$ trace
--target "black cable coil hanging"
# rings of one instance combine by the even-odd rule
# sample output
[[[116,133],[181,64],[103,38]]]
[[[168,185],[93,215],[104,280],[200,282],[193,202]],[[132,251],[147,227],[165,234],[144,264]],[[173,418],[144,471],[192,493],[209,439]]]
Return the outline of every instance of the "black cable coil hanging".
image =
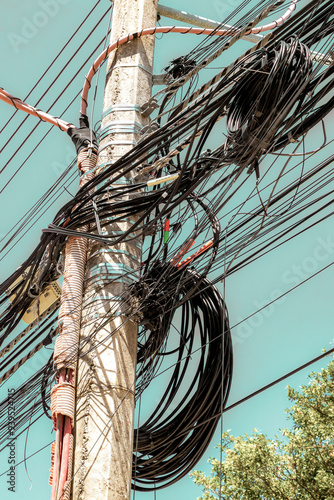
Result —
[[[177,481],[189,472],[202,456],[211,440],[227,400],[230,388],[232,373],[232,344],[226,307],[222,296],[208,279],[202,277],[192,269],[181,271],[174,268],[169,264],[155,262],[145,279],[147,295],[143,297],[144,284],[140,282],[135,285],[132,291],[143,299],[141,310],[145,326],[140,335],[147,338],[145,343],[139,343],[136,395],[138,399],[142,388],[147,387],[147,379],[143,385],[147,371],[151,371],[151,379],[162,358],[174,354],[177,358],[168,385],[152,413],[139,428],[135,429],[132,482],[132,488],[138,491],[149,491],[165,487]],[[175,338],[172,350],[167,351],[166,339],[170,334],[173,317],[179,308],[181,323],[179,331],[179,345],[175,347]],[[191,294],[188,300],[181,299]]]
[[[227,117],[227,131],[228,135],[224,147],[226,160],[242,166],[249,166],[270,148],[275,149],[276,142],[291,122],[290,113],[294,107],[293,114],[297,115],[306,97],[306,90],[312,71],[312,59],[310,51],[306,45],[298,41],[297,37],[292,37],[287,41],[281,40],[269,49],[264,48],[248,56],[243,63],[244,74],[235,84],[233,91],[234,96],[229,106]]]

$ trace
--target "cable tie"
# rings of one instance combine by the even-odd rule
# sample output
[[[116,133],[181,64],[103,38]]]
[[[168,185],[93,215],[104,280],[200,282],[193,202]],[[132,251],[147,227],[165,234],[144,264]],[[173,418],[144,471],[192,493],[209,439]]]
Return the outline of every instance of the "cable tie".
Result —
[[[95,151],[95,148],[92,142],[91,142],[88,147],[87,156],[89,158],[91,158],[93,150],[94,149]]]
[[[102,235],[101,227],[100,223],[100,219],[99,219],[97,206],[94,200],[92,198],[92,203],[94,211],[94,215],[98,232],[99,235]]]
[[[261,62],[261,67],[262,69],[267,66],[268,66],[268,55],[269,54],[265,53],[262,55]]]

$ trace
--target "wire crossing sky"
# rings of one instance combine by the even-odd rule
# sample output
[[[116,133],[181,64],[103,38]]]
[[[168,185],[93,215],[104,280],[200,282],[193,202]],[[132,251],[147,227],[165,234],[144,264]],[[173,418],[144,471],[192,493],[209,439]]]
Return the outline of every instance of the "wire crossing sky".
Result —
[[[179,309],[196,286],[210,303],[213,283],[227,307],[233,347],[233,376],[227,407],[322,353],[322,348],[331,349],[332,287],[334,240],[332,225],[332,84],[333,6],[327,1],[315,10],[315,2],[299,2],[292,18],[256,46],[240,39],[238,30],[233,36],[210,37],[169,33],[156,36],[155,73],[169,72],[168,90],[153,86],[159,106],[151,118],[157,125],[122,162],[123,168],[138,168],[138,175],[128,193],[149,186],[140,206],[146,225],[142,277],[132,289],[132,294],[142,297],[147,283],[151,290],[136,314],[147,319],[139,333],[141,369],[137,390],[138,426],[155,411],[175,367],[189,365],[189,371],[180,382],[181,394],[196,376],[196,363],[201,364],[199,353],[214,340],[198,335],[192,343],[189,332],[205,331],[211,314],[195,305],[199,292],[192,297],[192,305],[205,326],[184,319],[192,316],[186,305]],[[0,266],[4,293],[15,279],[5,280],[26,260],[27,280],[38,289],[37,269],[44,280],[56,279],[61,270],[60,253],[66,238],[88,221],[92,229],[85,236],[108,245],[118,243],[98,234],[95,216],[87,208],[89,187],[95,186],[98,194],[107,194],[107,176],[117,179],[119,163],[114,164],[80,191],[73,144],[65,133],[11,107],[1,102],[1,193],[2,213]],[[7,68],[1,86],[12,95],[69,123],[78,124],[81,88],[94,60],[101,53],[108,28],[109,1],[83,7],[77,0],[54,0],[25,3],[18,0],[4,6],[2,66]],[[5,351],[0,377],[18,360],[32,355],[1,387],[2,482],[5,498],[11,498],[9,459],[14,459],[15,464],[43,449],[15,469],[15,494],[44,498],[50,494],[48,479],[51,420],[42,415],[52,374],[52,364],[46,365],[52,353],[52,340],[57,317],[55,312],[32,328],[9,355]],[[285,381],[232,409],[223,416],[222,427],[235,434],[249,432],[255,427],[273,436],[285,423]],[[170,0],[165,4],[244,29],[252,29],[256,16],[260,25],[269,23],[284,14],[291,2],[280,3],[276,11],[262,15],[269,4],[211,1],[208,5],[184,0],[184,6]],[[19,316],[32,298],[25,295],[12,310],[2,315],[2,348],[25,328]],[[158,499],[182,496],[187,500],[201,494],[188,477],[156,493]],[[96,93],[93,87],[88,100],[88,115],[95,101],[91,124],[99,137],[103,90],[102,68]],[[218,428],[196,469],[206,469],[206,459],[215,454],[220,432]],[[176,271],[165,283],[163,303],[153,282],[169,273],[171,265]],[[113,205],[117,215],[136,213],[136,201]],[[164,358],[152,364],[144,354],[163,345]],[[110,206],[102,200],[96,205],[100,219],[110,216]],[[163,327],[149,316],[152,303],[162,311]],[[305,381],[310,367],[287,380],[291,386]],[[182,397],[173,395],[165,414],[170,418]],[[6,446],[13,431],[8,424],[15,415],[15,446]],[[149,185],[161,176],[174,176],[173,183]],[[183,337],[186,341],[180,362],[174,352]],[[154,492],[135,492],[135,499],[154,498]],[[314,52],[326,54],[326,66],[315,59]],[[181,286],[183,294],[173,298],[173,286]],[[160,18],[160,26],[173,25],[175,21]],[[326,358],[313,365],[316,370],[325,365]],[[170,328],[170,341],[159,335]],[[2,311],[8,306],[8,297],[4,295]],[[27,425],[30,431],[18,435]]]

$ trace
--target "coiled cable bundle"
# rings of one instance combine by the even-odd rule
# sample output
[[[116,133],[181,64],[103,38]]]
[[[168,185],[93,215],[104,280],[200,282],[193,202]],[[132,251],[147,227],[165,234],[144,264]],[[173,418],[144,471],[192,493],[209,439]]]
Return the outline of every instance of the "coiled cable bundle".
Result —
[[[301,106],[306,96],[306,90],[312,71],[312,59],[308,47],[296,38],[291,38],[287,41],[281,41],[269,49],[264,48],[245,58],[243,65],[244,73],[234,86],[234,98],[230,104],[227,116],[227,131],[228,135],[224,147],[226,160],[242,166],[252,165],[265,152],[269,149],[275,149],[275,142],[289,125],[289,116],[291,112],[296,113]]]
[[[144,373],[151,371],[150,378],[155,377],[150,368],[163,358],[175,354],[176,360],[167,387],[155,405],[153,412],[139,428],[135,430],[132,481],[132,488],[139,491],[149,491],[165,487],[175,482],[188,473],[202,456],[213,436],[229,394],[232,374],[232,344],[226,307],[223,298],[217,289],[208,279],[201,276],[193,269],[178,270],[166,262],[155,262],[145,279],[149,285],[146,297],[142,301],[141,307],[144,317],[146,312],[151,310],[149,322],[143,321],[154,331],[155,343],[149,332],[139,351],[137,372],[141,375],[137,378],[136,396],[141,392],[143,379],[145,388],[149,385]],[[173,315],[177,310],[181,318],[180,327],[175,331],[170,327]],[[172,337],[170,349],[166,340],[168,336]],[[190,299],[183,301],[182,298],[190,295]],[[153,276],[158,276],[154,286]],[[161,307],[156,303],[161,301]]]

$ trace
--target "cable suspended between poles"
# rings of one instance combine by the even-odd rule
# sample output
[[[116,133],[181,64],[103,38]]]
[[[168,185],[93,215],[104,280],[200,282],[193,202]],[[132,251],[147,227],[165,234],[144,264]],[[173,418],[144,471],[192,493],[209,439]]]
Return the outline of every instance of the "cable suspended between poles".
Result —
[[[67,122],[59,118],[53,116],[24,102],[19,98],[15,97],[2,88],[0,88],[0,99],[16,108],[17,110],[21,110],[40,119],[42,121],[50,123],[52,125],[57,126],[61,130],[67,132],[71,128],[75,128],[75,125]]]
[[[94,62],[90,70],[86,76],[81,97],[81,114],[85,115],[88,103],[87,98],[92,79],[99,67],[106,59],[112,51],[129,42],[135,39],[150,35],[174,33],[204,35],[209,36],[213,35],[218,36],[233,36],[241,30],[232,27],[225,29],[214,29],[191,27],[164,26],[144,29],[140,31],[127,34],[108,46]],[[75,128],[75,125],[57,117],[51,115],[26,103],[19,98],[12,95],[2,88],[0,88],[0,99],[16,108],[34,116],[48,123],[57,127],[61,130],[67,132],[71,128]],[[266,25],[251,28],[246,34],[256,34],[276,28],[285,22],[296,8],[297,0],[293,0],[285,13],[278,19]],[[273,5],[275,8],[283,3],[285,0],[280,0]]]
[[[173,238],[173,233],[177,234],[177,224],[179,224],[179,228],[181,223],[177,219],[177,223],[172,223],[176,220],[173,221],[174,214],[171,214],[167,209],[163,214],[161,208],[159,205],[159,200],[161,206],[163,202],[165,207],[166,202],[166,197],[169,203],[169,196],[171,201],[174,201],[173,195],[175,198],[176,188],[174,193],[173,191],[172,193],[173,187],[162,193],[162,190],[160,193],[155,191],[154,192],[156,199],[152,200],[156,203],[157,209],[156,213],[154,215],[155,218],[152,223],[147,214],[147,225],[143,231],[144,236],[149,236],[152,234],[154,238],[156,233],[158,236],[160,230],[160,238],[161,242],[160,247],[158,247],[159,239],[156,246],[157,250],[156,252],[152,242],[150,249],[151,252],[148,259],[143,264],[147,270],[145,277],[145,272],[141,274],[146,278],[142,278],[143,290],[146,291],[147,280],[151,283],[151,276],[148,272],[152,271],[153,264],[151,269],[149,266],[153,261],[153,258],[156,258],[156,255],[158,255],[158,251],[161,251],[162,243],[166,246],[170,237],[170,248],[165,247],[164,249],[165,255],[164,259],[161,263],[161,265],[169,261],[170,265],[168,268],[166,265],[165,275],[169,272],[171,265],[173,268],[173,271],[177,277],[184,273],[184,276],[188,275],[189,278],[189,272],[191,273],[191,269],[189,270],[189,265],[195,262],[195,265],[197,265],[197,259],[200,257],[213,247],[214,252],[218,243],[212,239],[208,240],[206,235],[203,235],[203,238],[197,239],[197,235],[196,238],[197,245],[198,250],[193,253],[188,257],[185,255],[190,249],[190,244],[193,245],[195,240],[188,237],[185,241],[188,243],[181,245],[178,253],[175,247],[177,246],[174,241],[174,249],[173,247],[172,236]],[[286,96],[286,90],[284,87],[282,91],[283,98],[278,91],[279,87],[278,82],[282,83],[283,87],[283,83],[288,85],[288,89],[290,93],[293,91],[293,99],[296,99],[297,93],[301,93],[303,90],[302,86],[307,84],[306,80],[309,78],[308,71],[311,71],[312,67],[312,62],[308,53],[306,58],[302,58],[300,62],[304,65],[304,62],[308,62],[309,66],[308,68],[307,64],[305,68],[307,79],[303,74],[298,72],[298,76],[302,82],[299,86],[297,81],[293,79],[294,84],[292,89],[290,86],[289,81],[287,77],[283,79],[279,78],[279,74],[277,70],[280,69],[287,71],[289,67],[286,62],[287,60],[292,59],[288,54],[282,59],[281,63],[277,69],[276,66],[278,66],[275,57],[274,59],[274,55],[277,51],[277,58],[279,54],[280,43],[286,45],[290,42],[288,37],[284,38],[278,42],[277,41],[276,33],[275,31],[274,41],[269,44],[268,45],[263,52],[266,52],[267,57],[268,67],[264,66],[260,66],[260,70],[266,70],[259,74],[265,75],[263,77],[257,77],[257,79],[254,78],[256,85],[254,86],[250,85],[251,92],[252,92],[251,96],[253,97],[252,102],[255,101],[254,108],[256,111],[255,116],[257,119],[260,112],[259,110],[258,103],[265,107],[264,113],[260,113],[266,118],[266,122],[270,122],[270,127],[267,129],[265,126],[264,118],[262,118],[263,122],[260,123],[262,129],[270,131],[274,124],[274,120],[270,120],[266,114],[268,112],[272,113],[274,108],[276,111],[276,106],[273,108],[272,106],[273,102],[270,96],[271,92],[277,93],[277,97],[279,104],[283,105],[284,97],[288,98],[290,105],[292,97],[287,94]],[[135,197],[126,205],[120,206],[119,200],[120,196],[125,193],[125,189],[117,188],[117,191],[112,191],[113,187],[109,193],[109,185],[104,185],[104,192],[101,182],[101,176],[96,184],[97,186],[99,181],[101,185],[99,195],[104,194],[110,196],[115,196],[115,203],[109,213],[109,215],[106,214],[106,204],[103,199],[103,196],[96,200],[96,204],[93,199],[89,199],[90,203],[84,206],[84,202],[82,197],[84,192],[83,189],[80,194],[81,198],[72,202],[72,208],[76,210],[73,215],[73,219],[70,219],[70,216],[64,223],[62,219],[59,223],[58,221],[59,226],[55,225],[54,233],[56,232],[57,226],[61,228],[63,232],[57,231],[63,239],[59,238],[59,242],[61,239],[61,244],[66,238],[66,237],[74,239],[76,238],[79,239],[79,228],[83,228],[85,225],[84,223],[86,218],[90,217],[90,223],[94,216],[96,221],[92,227],[91,225],[89,236],[93,239],[97,241],[102,236],[99,227],[98,222],[103,224],[103,217],[106,218],[107,216],[111,217],[115,217],[115,213],[116,209],[118,210],[117,215],[123,213],[127,209],[129,215],[135,214],[149,205],[152,205],[147,208],[147,213],[150,208],[153,215],[153,209],[151,210],[153,204],[150,203],[151,199],[152,198],[148,199],[148,196],[140,198],[140,196]],[[155,179],[147,181],[147,185],[159,184],[166,181],[167,179],[171,180],[171,177],[175,176],[184,184],[180,184],[179,190],[180,194],[187,191],[192,193],[196,186],[195,183],[199,182],[200,178],[194,177],[200,174],[202,169],[203,173],[202,180],[204,180],[206,162],[212,162],[212,168],[218,168],[218,162],[216,165],[214,162],[222,159],[214,157],[217,156],[217,151],[211,154],[210,150],[204,151],[201,155],[202,148],[198,148],[194,154],[194,164],[189,166],[188,171],[189,177],[179,175],[178,171],[175,175],[174,171],[178,166],[177,164],[173,165],[172,164],[168,165],[168,168],[171,168],[172,175],[159,177]],[[235,138],[236,132],[240,132],[242,128],[241,125],[238,125],[238,120],[241,120],[240,116],[242,111],[241,105],[243,102],[242,95],[249,97],[249,94],[243,94],[242,86],[244,82],[241,77],[234,85],[233,94],[232,92],[226,97],[226,101],[233,104],[229,107],[228,114],[226,114],[227,109],[222,106],[221,108],[226,115],[228,124],[233,126],[228,127],[229,133],[228,137],[231,144],[233,143],[233,133]],[[151,477],[145,478],[143,475],[140,479],[139,474],[144,467],[142,467],[144,459],[146,460],[147,450],[150,450],[151,445],[150,438],[150,434],[146,432],[145,441],[144,438],[141,441],[140,431],[138,434],[138,446],[136,450],[136,454],[141,453],[144,458],[143,458],[136,455],[134,459],[138,464],[138,471],[134,478],[134,484],[137,481],[144,481],[141,487],[144,488],[149,488],[147,481],[150,481],[153,489],[153,487],[157,481]],[[54,451],[56,455],[56,450],[62,448],[63,451],[61,451],[62,455],[60,459],[60,453],[57,457],[55,454],[55,462],[57,466],[57,468],[61,461],[61,468],[60,472],[57,477],[54,474],[53,477],[54,481],[58,481],[58,488],[61,492],[64,484],[63,482],[67,465],[66,458],[63,466],[62,462],[63,462],[62,456],[66,457],[68,455],[67,451],[69,448],[69,446],[63,448],[59,444],[58,448],[54,446]],[[264,141],[264,136],[261,134],[255,134],[253,125],[255,124],[250,120],[249,119],[247,123],[249,130],[243,130],[243,134],[241,138],[243,142],[241,144],[241,140],[236,141],[238,146],[243,148],[248,145],[247,138],[249,141],[253,141],[255,137],[256,141]],[[164,313],[161,317],[165,320],[165,312],[167,308],[160,298],[161,286],[156,290],[154,289],[150,291],[151,296],[147,298],[149,298],[146,312],[150,313],[151,311],[155,312],[154,307],[158,306],[162,308]],[[57,424],[58,433],[63,432],[66,437],[65,441],[68,441],[68,437],[70,433],[70,416],[65,413],[62,413],[61,409],[57,408],[56,415],[64,415],[59,418],[60,421],[59,426]],[[236,231],[232,225],[232,229],[229,229],[229,233],[227,232],[227,228],[230,227],[228,222],[225,235],[220,237],[221,243],[225,238],[224,263],[229,250],[231,255],[235,254],[231,261],[232,263],[238,253],[234,253],[240,251],[240,250],[232,248],[232,250],[230,250],[231,243],[230,234]],[[143,310],[140,310],[136,321],[142,320],[145,330],[143,327],[143,338],[146,333],[148,335],[152,335],[152,339],[154,338],[155,343],[158,337],[153,335],[152,334],[152,330],[144,325],[152,323],[152,318],[150,314],[143,314]],[[260,54],[253,57],[243,61],[242,65],[244,70],[252,71],[253,69],[253,74],[257,74],[254,72],[259,69],[255,65],[259,63],[258,57],[262,57],[262,55]],[[166,139],[168,134],[171,134],[171,129],[169,129],[167,134],[164,130],[159,139],[163,143],[163,147],[160,147],[161,153],[165,155],[164,158],[167,156],[169,149],[168,149],[172,142],[167,143]],[[308,87],[308,90],[313,90],[318,84],[319,86],[318,80],[324,82],[325,78],[329,78],[332,73],[328,72],[325,76],[321,74],[316,77],[317,79],[314,78],[315,83]],[[142,156],[140,155],[139,148],[142,147],[144,148],[147,147],[147,142],[141,142],[136,151],[133,155],[132,159],[136,157],[136,161],[141,162]],[[195,220],[194,224],[196,232],[201,235],[200,230],[203,232],[205,227],[206,222],[199,222]],[[169,474],[167,478],[167,472],[168,474],[166,462],[163,466],[164,468],[164,476],[160,475],[161,479],[161,482],[172,480],[174,482],[174,477],[173,480]],[[261,199],[261,205],[259,214],[252,214],[253,218],[260,215],[262,217],[262,212],[264,211],[267,217],[267,210],[269,206],[269,202],[264,206]],[[210,130],[211,123],[216,123],[217,119],[217,115],[214,115],[213,120],[205,122],[205,128],[203,128],[206,134]],[[143,187],[139,182],[130,188],[126,188],[131,195],[137,191]],[[298,184],[296,193],[293,197],[291,202],[291,206],[295,204],[300,198],[300,189]],[[294,139],[290,142],[296,142],[294,134],[286,134],[278,137],[280,141],[287,135],[288,139]],[[289,70],[289,74],[292,79],[293,72],[298,70],[299,66],[294,61],[292,70]],[[175,280],[176,286],[171,292],[169,289],[169,292],[174,301],[175,290],[179,290],[179,283]],[[301,121],[301,125],[299,124],[298,127],[303,127],[303,132],[305,131],[306,123],[308,123],[309,117],[309,112],[307,115],[307,121]],[[113,173],[119,175],[120,167],[121,162],[116,164]],[[147,370],[143,373],[148,380],[147,373],[151,374],[152,369],[153,371],[152,365],[149,365]],[[168,440],[168,444],[170,445],[169,435],[164,429],[164,434],[163,439]],[[201,214],[200,210],[198,214],[193,210],[194,219],[199,219],[200,219]],[[133,165],[133,162],[129,161],[129,169],[135,170],[135,166],[139,167],[137,162],[137,165]],[[242,251],[245,247],[244,241],[240,239],[239,247]],[[144,163],[145,169],[152,170],[152,164],[148,163]],[[70,131],[69,135],[77,133],[79,129],[73,128],[68,130]],[[199,273],[200,279],[206,275],[206,268],[204,273],[202,268]],[[181,195],[175,203],[175,209],[182,201]],[[191,141],[196,137],[197,131],[196,133],[192,131],[191,135],[189,136]],[[186,330],[184,330],[185,334],[181,336],[181,342],[184,338],[188,339],[188,334]],[[215,102],[210,102],[210,106],[212,106],[211,112],[217,107]],[[168,220],[168,223],[163,226],[158,219],[164,220]],[[152,153],[152,162],[160,162]],[[268,81],[265,86],[261,84],[260,78]],[[298,123],[297,117],[295,112],[293,116],[294,123]],[[170,286],[170,274],[168,273],[168,277],[166,285]],[[128,157],[124,156],[120,161],[126,163]],[[147,346],[144,344],[142,345],[146,347],[141,348],[144,354],[147,352],[146,349]],[[246,136],[245,132],[251,132],[254,136],[254,137],[249,137],[249,134]],[[276,199],[270,197],[270,205],[273,204]],[[162,228],[164,228],[165,236],[164,240],[162,240]],[[237,154],[235,159],[237,160],[239,158],[244,159],[240,154]],[[265,88],[270,90],[267,90],[266,99],[263,98],[264,94]],[[188,315],[188,310],[184,308],[184,316]],[[217,205],[214,205],[216,211],[218,212],[219,207],[217,202]],[[152,343],[152,353],[155,353],[155,347]],[[205,108],[205,112],[210,111],[209,105]],[[80,211],[77,207],[77,202],[80,203],[81,201]],[[86,140],[89,140],[90,133],[87,132]],[[157,436],[160,432],[160,429],[157,427],[156,432]],[[298,54],[301,55],[302,51],[302,45],[299,50]],[[225,177],[227,180],[231,179],[231,174]],[[159,462],[155,461],[154,465],[157,470],[158,468],[157,463]],[[304,180],[305,176],[301,177],[300,185]],[[183,281],[183,275],[182,278],[182,282],[180,278],[180,286],[184,284]],[[55,394],[60,393],[60,391],[56,390],[52,393]],[[88,189],[85,187],[85,194],[88,195]],[[198,123],[197,122],[198,117],[195,116],[194,122]],[[185,125],[184,130],[188,132],[188,127]],[[273,143],[272,137],[269,137],[270,141],[267,142]],[[64,384],[64,380],[60,380],[60,384],[58,385]],[[182,430],[182,435],[185,435],[186,430]],[[208,412],[212,415],[219,415],[212,412]],[[309,92],[305,92],[305,96],[309,96]],[[93,200],[95,208],[92,212]],[[230,269],[230,264],[228,263],[227,271],[228,270]],[[289,119],[288,125],[291,126],[290,117]],[[234,265],[233,271],[234,270],[239,263]],[[272,67],[276,70],[271,73]],[[234,172],[236,173],[241,172],[240,168],[239,170]],[[169,170],[167,170],[162,173],[169,173]],[[273,215],[271,219],[266,220],[275,220]],[[224,149],[226,152],[228,142]],[[65,386],[69,388],[69,392],[71,392],[70,386]],[[180,468],[180,474],[181,472],[183,475],[185,468],[182,472]],[[147,383],[144,379],[143,386]],[[208,322],[204,322],[205,328]],[[196,422],[195,430],[197,431],[197,424]],[[65,380],[65,382],[70,384],[72,383]],[[305,115],[304,108],[301,109]],[[152,135],[151,138],[145,141],[149,141],[152,139]],[[227,272],[224,270],[224,277]],[[64,432],[65,427],[69,428]],[[252,77],[248,77],[250,82]],[[284,109],[288,111],[288,110],[284,105]],[[202,117],[205,115],[203,111],[203,115],[199,115]],[[284,210],[280,215],[284,215]],[[240,213],[243,215],[249,215],[248,213],[244,214]],[[185,215],[182,220],[186,220]],[[171,232],[169,235],[169,230],[171,227]],[[184,256],[186,260],[181,260]],[[209,288],[209,283],[207,283],[207,288]],[[174,303],[170,306],[174,308]],[[161,335],[161,339],[164,339],[163,335]],[[175,437],[179,440],[179,435]],[[211,117],[210,113],[206,116]],[[220,308],[221,312],[225,309]],[[161,456],[158,460],[162,461]],[[303,153],[303,157],[304,155],[310,153]],[[87,234],[82,236],[87,237],[88,232]],[[55,236],[53,241],[57,240]],[[241,264],[245,265],[243,260]],[[164,445],[164,454],[166,449]],[[95,167],[91,164],[92,169]],[[236,97],[240,96],[240,100]],[[226,153],[224,160],[226,161]],[[151,192],[149,192],[149,196],[151,196]],[[203,192],[199,195],[203,196]],[[214,225],[214,221],[212,221],[212,225]],[[73,234],[69,234],[71,230]],[[226,243],[227,237],[228,239],[228,243]],[[170,400],[166,398],[166,402]],[[72,474],[68,473],[68,477]],[[244,123],[244,118],[241,122]],[[279,143],[275,142],[276,146]],[[134,301],[135,306],[137,301]],[[160,328],[160,329],[163,334],[162,328]],[[270,69],[269,73],[266,71]],[[175,130],[175,137],[177,132]],[[237,228],[242,227],[238,225]],[[233,241],[233,245],[235,245],[234,240]],[[195,319],[195,312],[193,316]],[[189,422],[189,418],[188,420],[184,422]],[[207,423],[206,420],[203,425]],[[89,190],[92,186],[91,183]],[[96,233],[93,232],[97,229]],[[154,147],[151,144],[150,147]],[[179,160],[179,166],[181,163]],[[116,206],[118,202],[119,206]],[[69,225],[69,228],[65,227]],[[225,262],[224,264],[224,268],[225,270]],[[193,289],[191,286],[191,292]],[[179,299],[183,301],[183,298]],[[159,358],[161,355],[159,352]],[[326,135],[325,132],[324,130],[324,135]],[[234,163],[238,164],[237,161]],[[267,230],[264,226],[265,231]],[[140,316],[142,313],[143,317]],[[323,87],[326,89],[328,87]],[[186,170],[185,168],[183,174]],[[218,235],[220,231],[219,228]],[[177,245],[179,242],[177,240]],[[175,264],[173,267],[173,262]],[[210,424],[210,429],[212,426]],[[161,445],[161,450],[163,447]],[[112,243],[109,245],[112,246]],[[276,77],[277,79],[275,83]],[[232,98],[234,94],[234,98]],[[199,128],[196,130],[200,130]],[[165,139],[164,141],[161,139]],[[139,175],[139,179],[141,179]],[[159,199],[159,195],[161,198]],[[180,214],[178,217],[180,218]],[[157,221],[159,222],[157,225]],[[253,234],[257,234],[256,232]],[[218,259],[216,262],[218,263]],[[139,298],[141,299],[141,295]],[[326,143],[326,136],[325,141]],[[245,28],[248,29],[248,27]],[[307,47],[307,45],[304,46]],[[311,86],[314,85],[314,87]],[[188,182],[188,184],[185,183]],[[197,281],[196,284],[197,287]],[[64,421],[67,420],[67,422]]]

